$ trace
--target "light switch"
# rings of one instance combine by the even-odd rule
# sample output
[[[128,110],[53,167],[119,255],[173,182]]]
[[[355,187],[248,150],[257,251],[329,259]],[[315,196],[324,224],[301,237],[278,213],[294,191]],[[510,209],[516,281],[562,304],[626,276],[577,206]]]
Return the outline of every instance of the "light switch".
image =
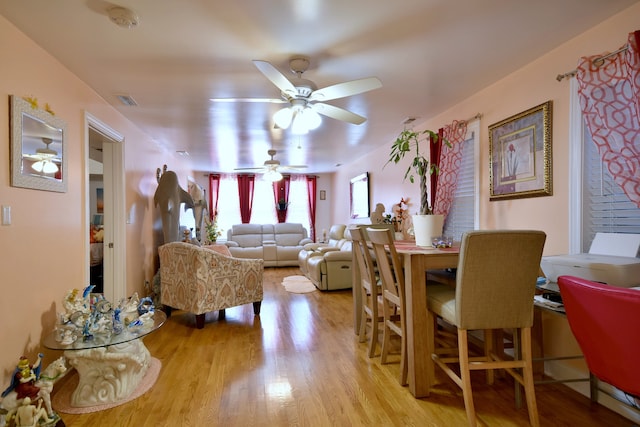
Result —
[[[11,225],[11,206],[7,206],[3,205],[2,208],[2,225]]]

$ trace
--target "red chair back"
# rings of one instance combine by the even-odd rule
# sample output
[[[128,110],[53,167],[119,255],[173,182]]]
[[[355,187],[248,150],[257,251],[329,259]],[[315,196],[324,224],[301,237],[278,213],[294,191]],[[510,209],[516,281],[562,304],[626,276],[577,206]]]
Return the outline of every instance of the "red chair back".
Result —
[[[558,282],[570,327],[584,355],[590,372],[600,379],[629,394],[640,396],[640,370],[637,365],[640,358],[640,341],[636,338],[640,327],[640,290],[624,288],[599,283],[571,276],[559,276]]]

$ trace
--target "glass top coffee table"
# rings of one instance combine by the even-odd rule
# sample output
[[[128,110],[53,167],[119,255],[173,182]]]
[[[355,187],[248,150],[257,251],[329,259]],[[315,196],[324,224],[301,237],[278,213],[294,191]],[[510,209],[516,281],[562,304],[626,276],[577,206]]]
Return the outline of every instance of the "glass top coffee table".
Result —
[[[153,317],[153,322],[136,328],[126,328],[119,334],[103,335],[95,334],[92,339],[85,340],[82,336],[70,343],[64,344],[59,330],[54,331],[43,339],[43,345],[49,349],[62,350],[70,365],[76,368],[79,377],[78,385],[71,396],[70,406],[83,408],[101,405],[107,405],[126,401],[144,378],[151,364],[152,358],[142,339],[149,334],[159,329],[166,320],[166,315],[163,311],[155,310]]]

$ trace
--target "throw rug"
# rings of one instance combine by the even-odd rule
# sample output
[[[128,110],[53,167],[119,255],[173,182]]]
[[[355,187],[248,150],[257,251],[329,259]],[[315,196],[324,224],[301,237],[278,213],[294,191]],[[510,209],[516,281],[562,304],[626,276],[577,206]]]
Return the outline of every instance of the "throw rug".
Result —
[[[312,292],[317,290],[314,284],[307,278],[303,276],[298,275],[294,276],[288,276],[283,279],[282,284],[288,292],[295,293],[307,293]]]
[[[87,407],[75,407],[71,405],[71,396],[75,390],[78,384],[78,378],[77,373],[62,385],[59,390],[55,389],[52,398],[52,406],[55,411],[70,414],[80,414],[101,411],[115,407],[131,401],[141,396],[145,393],[155,384],[161,369],[162,364],[160,360],[152,357],[150,364],[144,377],[136,389],[131,394],[128,398],[114,403],[103,404]]]

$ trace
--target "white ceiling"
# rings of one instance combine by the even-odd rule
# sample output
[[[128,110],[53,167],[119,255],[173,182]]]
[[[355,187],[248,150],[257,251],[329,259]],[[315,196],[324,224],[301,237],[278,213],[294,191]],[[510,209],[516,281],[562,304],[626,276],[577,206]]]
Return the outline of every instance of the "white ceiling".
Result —
[[[348,162],[392,141],[407,117],[426,119],[446,109],[637,1],[633,0],[285,0],[188,0],[124,0],[119,4],[102,1],[0,0],[0,13],[59,60],[159,144],[173,151],[187,150],[195,170],[223,172],[264,163],[269,148],[277,148],[281,164],[307,164],[311,173],[334,171],[337,164]],[[328,102],[369,118],[363,125],[352,125],[325,117],[320,128],[305,136],[293,136],[287,131],[274,131],[270,116],[282,106],[265,103],[213,103],[209,98],[240,97],[278,98],[280,91],[253,66],[252,59],[267,60],[287,74],[289,57],[302,54],[311,57],[311,66],[304,76],[320,87],[371,76],[379,77],[384,87],[359,95]],[[114,6],[129,6],[139,15],[139,25],[133,29],[123,29],[109,21],[106,10]],[[115,94],[130,94],[139,106],[123,106]]]

